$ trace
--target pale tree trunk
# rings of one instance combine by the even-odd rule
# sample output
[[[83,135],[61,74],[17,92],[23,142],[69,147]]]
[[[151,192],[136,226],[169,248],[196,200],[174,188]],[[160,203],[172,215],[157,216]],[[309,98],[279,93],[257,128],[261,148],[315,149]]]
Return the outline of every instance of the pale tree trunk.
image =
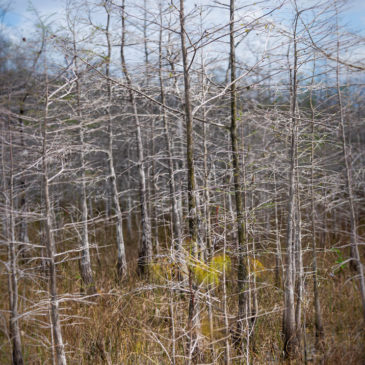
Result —
[[[222,277],[223,291],[223,296],[222,300],[223,304],[223,311],[225,331],[225,340],[224,365],[231,365],[231,350],[229,338],[230,338],[229,320],[228,315],[228,297],[227,292],[226,273],[227,275],[226,269],[226,265],[223,265],[223,273]],[[225,231],[223,233],[223,254],[226,258],[227,244],[227,232],[226,234],[227,226],[227,216],[226,197],[226,193],[223,196],[223,227],[225,227]],[[230,196],[230,194],[227,195]],[[218,221],[218,215],[217,218]]]
[[[19,182],[20,197],[19,202],[19,210],[21,213],[20,217],[21,223],[20,222],[19,240],[21,243],[20,250],[23,257],[27,256],[29,240],[28,231],[28,224],[26,215],[27,213],[27,195],[26,191],[27,185],[25,177],[22,177]],[[24,140],[23,120],[19,117],[20,127],[20,144],[23,151],[26,151],[26,146]],[[21,116],[24,115],[24,104],[27,97],[27,93],[23,98],[19,112]]]
[[[203,137],[204,141],[203,145],[204,149],[204,206],[205,228],[205,246],[206,246],[204,255],[206,260],[211,256],[213,256],[214,252],[214,248],[212,246],[212,234],[211,223],[210,200],[209,176],[208,165],[208,159],[207,136],[207,126],[204,122],[203,129]],[[204,121],[206,117],[205,109],[204,108],[203,115]]]
[[[151,231],[153,231],[153,239],[151,238],[153,243],[153,247],[155,254],[159,254],[160,247],[159,240],[158,214],[157,203],[157,199],[156,195],[158,191],[157,177],[156,172],[156,160],[152,157],[151,168],[151,172],[149,176],[150,183],[149,188],[149,198],[148,200],[150,204],[150,221]],[[151,132],[150,136],[151,146],[151,155],[154,156],[156,152],[155,136],[156,122],[156,118],[153,118],[151,125]]]
[[[27,180],[25,176],[21,176],[19,183],[20,187],[19,211],[21,212],[20,218],[21,222],[20,225],[19,240],[21,244],[19,248],[23,257],[26,257],[27,255],[29,240],[28,232],[27,211],[27,195],[26,191],[27,187]],[[24,137],[24,121],[22,117],[24,117],[26,113],[25,109],[25,105],[28,98],[31,94],[32,87],[31,82],[32,77],[36,71],[37,65],[43,50],[45,43],[45,39],[43,36],[39,50],[35,53],[35,57],[33,61],[30,73],[25,81],[25,93],[20,103],[19,110],[19,117],[18,119],[19,123],[20,145],[23,152],[27,151],[25,142]]]
[[[274,204],[275,220],[275,236],[276,244],[275,267],[275,284],[277,288],[281,288],[281,284],[282,264],[282,254],[281,250],[280,233],[279,221],[278,210],[278,206],[279,202],[277,190],[276,173],[275,168],[276,170],[276,166],[275,165],[273,174],[274,182],[275,206]]]
[[[302,343],[301,342],[302,336],[302,305],[304,289],[303,290],[304,278],[303,260],[302,253],[302,241],[301,224],[302,224],[300,207],[301,203],[300,202],[299,179],[298,156],[297,149],[295,155],[296,163],[296,210],[295,214],[296,214],[295,224],[296,224],[294,240],[295,255],[296,265],[296,273],[295,290],[296,304],[295,315],[297,335],[298,344]]]
[[[133,110],[135,126],[137,149],[137,160],[140,187],[139,189],[141,216],[142,236],[139,254],[138,267],[141,274],[148,274],[148,266],[151,261],[153,252],[150,221],[147,203],[147,188],[144,164],[144,154],[143,147],[141,126],[137,108],[137,103],[133,92],[129,90],[129,95]],[[125,25],[125,0],[122,1],[122,33],[121,46],[120,50],[122,70],[128,85],[132,85],[131,79],[128,71],[124,53],[125,43],[125,34],[126,30]]]
[[[297,120],[296,116],[297,80],[297,48],[296,31],[298,16],[295,17],[294,39],[294,63],[293,72],[291,78],[291,130],[289,156],[290,161],[288,186],[289,190],[288,197],[287,238],[286,239],[287,243],[286,252],[286,260],[284,282],[284,302],[283,323],[284,345],[284,352],[286,357],[291,358],[296,353],[298,344],[297,342],[295,314],[295,301],[294,297],[295,287],[295,239],[294,241],[295,233],[296,195],[295,190],[295,175],[296,160],[295,160],[297,141]]]
[[[116,175],[114,167],[113,150],[113,132],[112,119],[110,109],[112,102],[112,87],[110,79],[110,72],[111,52],[112,48],[110,38],[109,28],[111,19],[109,5],[105,4],[104,6],[107,13],[107,22],[105,31],[107,43],[107,56],[106,67],[107,89],[108,103],[107,107],[108,125],[108,156],[110,189],[111,191],[113,204],[117,218],[116,231],[117,229],[117,248],[118,254],[117,265],[117,269],[119,280],[127,275],[127,266],[123,233],[123,221],[119,198]]]
[[[90,255],[88,224],[88,214],[85,169],[85,151],[84,136],[85,130],[84,130],[81,107],[81,94],[78,64],[77,59],[77,51],[75,35],[75,31],[73,28],[73,35],[74,61],[76,77],[77,109],[77,115],[79,119],[80,126],[79,127],[80,153],[80,167],[81,189],[81,216],[82,222],[81,245],[80,273],[88,294],[95,294],[96,291],[93,276]]]
[[[182,118],[178,118],[177,123],[177,139],[175,143],[171,139],[171,149],[176,152],[180,160],[176,159],[174,164],[175,168],[175,171],[185,171],[186,169],[185,153],[183,140],[184,140],[183,122]],[[177,197],[178,206],[178,210],[180,217],[180,222],[183,222],[185,202],[186,201],[185,192],[182,188],[184,176],[181,172],[179,173],[175,173],[175,182]],[[175,60],[178,60],[173,55],[169,48],[167,48],[167,60],[169,64],[171,70],[171,74],[173,78],[173,88],[178,98],[180,98],[183,103],[182,96],[180,90],[179,83],[179,79],[176,72],[175,65]],[[169,32],[168,35],[167,44],[170,45],[174,42],[171,37],[172,32]]]
[[[49,266],[49,288],[51,312],[51,326],[54,344],[56,351],[56,357],[58,365],[66,365],[66,358],[62,335],[59,314],[59,306],[57,288],[57,278],[55,257],[56,251],[54,233],[53,214],[51,206],[48,177],[47,128],[49,102],[48,95],[48,80],[47,67],[45,67],[46,80],[45,105],[45,111],[44,120],[42,126],[42,136],[43,140],[42,153],[43,182],[45,210],[45,222],[46,244],[47,258]]]
[[[339,122],[340,136],[342,145],[345,167],[345,178],[347,190],[349,208],[350,218],[350,244],[351,242],[350,250],[352,261],[358,274],[358,278],[359,282],[363,316],[365,322],[365,287],[364,268],[360,256],[359,249],[357,219],[356,220],[352,173],[352,166],[351,145],[347,142],[345,128],[345,119],[343,107],[342,94],[340,84],[340,70],[339,55],[340,45],[339,36],[337,33],[337,56],[336,79],[336,83],[339,108]],[[336,9],[336,16],[337,14],[337,7]]]
[[[171,199],[171,209],[172,231],[172,236],[173,246],[175,251],[180,251],[182,243],[182,238],[180,216],[179,209],[176,192],[176,183],[174,171],[174,165],[172,151],[171,146],[170,135],[168,125],[168,120],[166,112],[164,107],[162,111],[163,126],[163,130],[166,147],[168,161],[169,187]],[[162,45],[163,28],[162,17],[162,8],[160,4],[160,19],[159,42],[159,75],[160,91],[161,103],[164,105],[166,102],[164,85],[162,71],[163,64]]]
[[[211,243],[211,226],[210,203],[209,169],[208,164],[208,150],[207,139],[208,127],[206,122],[203,125],[203,173],[204,177],[203,194],[202,198],[203,202],[200,216],[204,217],[202,227],[204,231],[202,235],[201,256],[201,260],[208,264],[210,258],[214,257],[214,250]],[[210,284],[208,288],[207,296],[208,300],[208,312],[210,331],[210,350],[212,357],[212,361],[216,362],[216,353],[214,343],[214,316],[212,300],[212,295],[214,295],[214,285]],[[205,67],[204,53],[202,48],[201,53],[201,76],[200,80],[201,86],[201,95],[200,100],[203,104],[205,102],[208,91],[207,81],[205,75],[206,72]],[[205,105],[202,106],[202,116],[203,120],[207,120],[207,113]]]
[[[153,230],[153,239],[151,234],[151,243],[157,255],[159,254],[159,241],[158,212],[157,205],[156,194],[158,190],[156,170],[156,159],[152,158],[151,167],[151,173],[148,177],[147,181],[150,180],[149,189],[149,199],[147,195],[146,199],[150,206],[150,227],[152,233]],[[144,8],[143,31],[143,35],[145,67],[145,84],[148,89],[150,82],[150,73],[148,43],[148,24],[147,20],[148,14],[148,4],[147,0],[144,0]],[[153,118],[151,125],[151,136],[150,140],[151,146],[151,155],[154,156],[156,148],[155,141],[156,118]]]
[[[149,84],[149,77],[150,79],[149,70],[149,60],[148,43],[147,32],[148,34],[147,19],[147,0],[144,0],[143,3],[144,14],[143,25],[143,37],[144,49],[145,69],[145,79],[146,85],[148,88]]]
[[[169,304],[170,319],[171,327],[171,365],[175,365],[176,363],[176,338],[175,317],[175,307],[173,306],[177,305],[174,302],[174,291],[172,290],[170,291]]]
[[[315,111],[313,103],[313,93],[311,88],[310,95],[310,100],[309,98],[311,113],[311,155],[310,159],[311,163],[311,186],[310,190],[311,196],[311,230],[312,252],[313,284],[314,306],[315,328],[315,344],[317,351],[321,351],[323,348],[324,331],[322,321],[321,307],[320,303],[318,283],[317,253],[316,239],[316,227],[315,223],[317,214],[316,213],[315,204],[314,181],[315,172],[314,169],[315,145],[314,143],[315,135],[315,131],[314,127],[315,121]],[[314,83],[314,77],[315,63],[314,61],[312,84]]]
[[[207,146],[208,138],[207,134],[209,132],[207,123],[203,123],[203,151],[204,155],[203,160],[203,172],[204,176],[203,197],[203,206],[201,215],[204,217],[204,230],[203,239],[202,256],[206,262],[214,253],[212,247],[211,232],[211,225],[210,202],[209,170],[208,161],[208,144]],[[208,89],[205,64],[203,47],[202,46],[201,55],[201,76],[200,80],[201,88],[201,95],[200,100],[202,104],[207,100]],[[202,119],[207,121],[207,112],[206,107],[204,104],[202,107]],[[203,28],[202,23],[202,18],[201,21],[201,33]]]
[[[128,190],[127,199],[127,231],[129,236],[132,237],[132,232],[133,224],[132,217],[133,219],[132,208],[133,208],[132,203],[133,203],[132,198],[132,187],[133,185],[131,175],[131,168],[128,168],[127,177]],[[131,161],[130,149],[128,147],[128,161]]]
[[[18,251],[16,242],[15,231],[14,202],[14,198],[13,147],[11,125],[11,121],[8,121],[8,140],[10,165],[9,174],[9,187],[7,188],[4,156],[5,150],[4,141],[2,144],[2,166],[3,194],[5,198],[5,204],[6,216],[4,224],[5,228],[5,233],[8,243],[8,283],[9,302],[10,314],[10,336],[12,347],[12,365],[23,365],[23,358],[18,316],[18,296],[17,251]],[[3,133],[3,137],[5,137],[5,133]]]
[[[238,295],[238,312],[237,331],[235,341],[240,347],[243,343],[242,339],[244,332],[247,300],[244,288],[247,278],[247,269],[244,261],[246,250],[245,246],[246,242],[246,228],[244,222],[244,212],[241,188],[242,184],[238,143],[237,126],[237,109],[236,74],[235,38],[235,0],[230,0],[230,67],[231,71],[230,80],[231,84],[230,93],[230,99],[231,122],[230,131],[232,154],[232,159],[234,187],[236,207],[237,232],[238,244],[238,268],[237,273]]]
[[[255,337],[255,330],[258,312],[259,311],[258,307],[257,284],[256,278],[258,274],[258,270],[256,267],[256,250],[255,237],[253,234],[252,238],[252,251],[251,255],[253,259],[253,263],[252,267],[254,268],[254,272],[250,281],[249,291],[252,292],[251,298],[248,302],[248,307],[250,315],[250,322],[249,320],[250,328],[249,326],[250,331],[249,335],[252,341],[250,341],[253,352],[257,352]],[[255,195],[254,190],[251,195],[251,207],[254,208],[254,201]],[[255,227],[253,226],[251,231],[255,231]],[[246,218],[246,224],[248,223]],[[254,172],[251,173],[254,174]],[[253,180],[254,182],[254,177]]]

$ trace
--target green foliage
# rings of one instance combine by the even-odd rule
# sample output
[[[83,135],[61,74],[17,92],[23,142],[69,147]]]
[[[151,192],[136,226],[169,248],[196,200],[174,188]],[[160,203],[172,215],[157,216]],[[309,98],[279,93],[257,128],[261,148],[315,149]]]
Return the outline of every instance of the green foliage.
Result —
[[[341,251],[337,248],[333,248],[330,250],[336,254],[336,261],[335,261],[337,265],[336,264],[336,268],[334,271],[335,273],[343,271],[344,267],[345,269],[346,264],[344,264],[345,259],[344,258]]]

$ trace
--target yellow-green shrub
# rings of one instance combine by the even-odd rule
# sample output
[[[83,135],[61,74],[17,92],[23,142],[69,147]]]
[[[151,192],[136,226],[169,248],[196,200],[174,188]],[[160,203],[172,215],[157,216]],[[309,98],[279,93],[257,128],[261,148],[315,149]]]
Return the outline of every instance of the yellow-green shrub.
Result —
[[[212,258],[208,264],[201,261],[195,259],[191,264],[191,269],[194,276],[194,279],[199,285],[204,284],[209,285],[207,284],[212,284],[219,285],[221,277],[223,273],[223,270],[229,271],[231,267],[231,262],[230,258],[226,255],[217,255]]]

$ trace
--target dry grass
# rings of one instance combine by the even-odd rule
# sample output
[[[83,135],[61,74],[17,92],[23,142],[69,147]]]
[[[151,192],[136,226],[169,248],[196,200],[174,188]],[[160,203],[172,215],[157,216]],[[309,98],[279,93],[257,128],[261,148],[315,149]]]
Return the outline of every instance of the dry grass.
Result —
[[[114,269],[115,247],[102,248],[99,265],[94,255],[94,266],[99,296],[84,302],[68,300],[62,304],[64,343],[65,341],[69,364],[169,364],[172,351],[171,300],[173,304],[176,342],[176,364],[186,364],[189,295],[177,290],[170,290],[171,283],[143,281],[132,272],[127,281],[117,283]],[[314,327],[312,293],[312,277],[308,274],[306,278],[306,298],[302,305],[306,321],[306,343],[308,364],[365,364],[364,327],[361,316],[359,293],[356,281],[351,279],[352,273],[346,268],[333,276],[331,268],[335,266],[336,254],[329,252],[320,255],[320,293],[325,329],[324,353],[314,352]],[[266,270],[257,280],[259,311],[254,338],[255,348],[250,355],[254,364],[281,363],[282,347],[281,328],[283,297],[281,289],[274,286],[272,255],[262,253],[260,259]],[[47,306],[39,306],[39,312],[20,319],[25,360],[27,364],[51,364],[51,346]],[[222,282],[211,294],[217,300],[213,302],[214,330],[211,334],[206,296],[201,300],[200,311],[202,341],[200,349],[205,363],[213,363],[212,355],[217,363],[223,363],[224,343],[225,335],[222,306]],[[20,313],[34,308],[46,297],[47,284],[40,269],[33,269],[33,278],[21,279]],[[79,293],[81,285],[77,261],[73,260],[59,265],[59,293]],[[237,311],[235,279],[235,271],[231,270],[227,280],[229,321],[232,329],[235,325],[235,316]],[[5,329],[7,314],[3,311],[0,354],[1,364],[9,363],[10,348]],[[0,299],[0,306],[6,311],[8,305],[6,276],[2,274],[0,284],[3,295]],[[129,242],[130,262],[135,261],[136,250],[133,242]],[[302,353],[293,364],[305,363]],[[232,356],[239,357],[239,353],[232,348]],[[207,287],[201,289],[201,294],[206,295]],[[242,357],[232,363],[243,363]],[[309,262],[310,254],[304,260]]]

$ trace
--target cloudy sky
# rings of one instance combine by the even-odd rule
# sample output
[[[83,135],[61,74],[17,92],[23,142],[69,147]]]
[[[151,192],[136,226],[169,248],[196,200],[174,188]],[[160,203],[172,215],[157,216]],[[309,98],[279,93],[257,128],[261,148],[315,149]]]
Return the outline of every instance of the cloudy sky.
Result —
[[[52,15],[50,19],[56,19],[64,13],[66,0],[10,0],[0,0],[0,8],[2,4],[10,3],[10,5],[3,20],[3,22],[11,31],[20,36],[25,36],[35,22],[35,16],[31,9],[32,7],[36,9],[40,15],[45,16]],[[360,32],[365,36],[365,0],[348,0],[347,11],[344,20],[352,30]],[[214,2],[209,0],[187,0],[187,3],[209,4]],[[228,0],[221,0],[222,3],[228,3]],[[307,0],[299,0],[298,4]]]
[[[10,4],[5,13],[0,19],[3,34],[5,34],[16,43],[21,41],[23,37],[30,38],[35,29],[35,25],[37,22],[37,18],[34,8],[43,19],[47,19],[46,23],[54,25],[59,25],[63,23],[66,5],[68,0],[0,0],[0,11],[2,4]],[[365,0],[347,0],[347,9],[341,18],[341,23],[346,24],[346,28],[353,32],[361,35],[365,38]],[[251,59],[255,63],[259,54],[261,54],[266,46],[266,38],[256,38],[253,40],[247,39],[251,42],[251,56],[245,48],[245,59]],[[209,14],[208,21],[218,25],[223,25],[228,23],[229,19],[228,11],[216,9]],[[185,0],[186,8],[194,7],[194,4],[211,5],[216,2],[213,0]],[[362,47],[355,53],[347,56],[354,62],[359,62],[364,59],[365,51]],[[311,4],[316,4],[318,0],[296,0],[299,6]],[[129,61],[135,61],[138,57],[130,47],[127,57],[130,56]],[[285,10],[275,21],[283,24],[287,21],[285,20]],[[100,16],[93,14],[100,23],[105,22],[105,15],[103,12]],[[127,4],[143,4],[143,0],[126,0]],[[222,53],[222,49],[214,43],[212,52]],[[260,2],[261,6],[269,5],[272,2],[279,3],[279,0],[266,0],[268,3]],[[157,6],[159,0],[146,0],[152,6]],[[236,0],[236,4],[249,3],[245,0]],[[217,0],[221,3],[229,4],[229,0]],[[91,3],[97,3],[99,0],[87,0]],[[164,0],[166,5],[172,0]],[[331,3],[335,0],[326,0]]]

